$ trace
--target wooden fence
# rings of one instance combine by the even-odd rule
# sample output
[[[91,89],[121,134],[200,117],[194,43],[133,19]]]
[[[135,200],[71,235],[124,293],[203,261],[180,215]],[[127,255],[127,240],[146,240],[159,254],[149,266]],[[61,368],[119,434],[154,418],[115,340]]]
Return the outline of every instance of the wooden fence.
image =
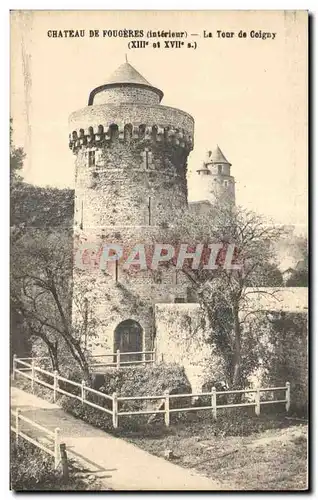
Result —
[[[149,351],[127,352],[123,352],[118,349],[116,352],[111,353],[92,356],[90,358],[91,362],[90,367],[96,370],[96,369],[104,367],[114,367],[118,368],[134,365],[140,365],[155,364],[155,350]],[[142,359],[132,360],[127,360],[127,356],[140,356]],[[107,358],[113,359],[109,362]]]
[[[59,428],[55,428],[54,432],[42,426],[36,422],[32,420],[21,414],[21,410],[17,407],[16,411],[11,410],[11,415],[13,418],[15,423],[15,427],[11,425],[11,430],[15,433],[16,437],[16,443],[18,444],[20,436],[48,454],[54,457],[54,465],[55,469],[59,466],[61,459],[61,454],[60,447],[65,445],[61,445],[60,440],[60,432]],[[53,449],[49,448],[39,441],[38,441],[27,434],[22,429],[22,422],[26,423],[33,428],[39,430],[44,434],[46,439],[47,439],[52,443]]]
[[[115,392],[111,396],[86,386],[85,381],[80,383],[72,381],[61,376],[56,372],[50,372],[41,368],[36,365],[36,358],[29,363],[14,356],[13,363],[13,379],[19,374],[31,380],[31,388],[34,389],[35,382],[43,385],[53,390],[53,398],[55,403],[58,393],[59,393],[78,399],[81,403],[98,409],[112,416],[113,427],[117,429],[119,422],[119,416],[136,415],[140,415],[163,414],[166,427],[170,425],[170,414],[179,412],[210,410],[213,419],[217,418],[217,409],[240,407],[254,407],[256,416],[260,416],[261,405],[276,404],[280,403],[285,404],[285,408],[288,413],[290,406],[290,383],[286,382],[285,386],[264,388],[247,389],[226,391],[217,391],[214,386],[210,392],[196,394],[192,393],[186,394],[170,394],[167,391],[164,395],[144,396],[119,396]],[[124,401],[156,401],[161,402],[157,409],[151,409],[131,411],[119,411],[119,403]],[[170,402],[179,398],[200,398],[202,397],[209,398],[210,404],[203,406],[192,406],[181,408],[172,408]],[[228,404],[218,404],[217,397],[223,395],[232,395],[235,394],[254,394],[254,400],[249,402]],[[103,407],[85,398],[89,394],[94,394],[110,402],[111,409]],[[261,394],[268,392],[274,393],[278,391],[284,391],[285,396],[283,399],[269,400],[261,400]],[[78,388],[78,395],[74,394],[60,388],[59,381],[64,381]],[[52,385],[36,377],[37,373],[42,373],[52,378]],[[22,365],[22,369],[18,366]]]

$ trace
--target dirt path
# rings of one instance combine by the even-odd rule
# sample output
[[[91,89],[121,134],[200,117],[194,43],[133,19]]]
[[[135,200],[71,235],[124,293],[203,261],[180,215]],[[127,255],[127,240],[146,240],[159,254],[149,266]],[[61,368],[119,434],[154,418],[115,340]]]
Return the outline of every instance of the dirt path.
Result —
[[[227,489],[215,480],[210,479],[171,463],[159,457],[154,456],[132,444],[101,431],[64,412],[57,404],[53,404],[12,386],[11,391],[11,406],[14,411],[17,406],[25,416],[52,430],[59,426],[61,433],[61,440],[66,443],[68,452],[73,454],[76,458],[80,462],[105,485],[105,489],[122,490],[218,490]]]

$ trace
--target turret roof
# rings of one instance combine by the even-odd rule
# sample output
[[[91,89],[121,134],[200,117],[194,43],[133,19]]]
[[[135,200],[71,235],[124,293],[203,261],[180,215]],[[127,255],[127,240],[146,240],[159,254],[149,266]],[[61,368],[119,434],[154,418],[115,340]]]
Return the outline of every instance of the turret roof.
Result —
[[[226,158],[221,150],[218,145],[217,145],[215,149],[213,151],[209,152],[208,159],[207,163],[225,163],[231,165]]]
[[[89,97],[88,105],[92,105],[95,95],[100,92],[108,88],[125,85],[138,86],[142,86],[152,90],[159,96],[159,103],[163,96],[163,92],[159,89],[155,87],[144,78],[126,59],[126,62],[120,65],[109,77],[104,84],[94,89],[91,93]]]
[[[124,83],[131,83],[152,86],[132,65],[127,62],[125,62],[118,67],[110,76],[106,81],[105,84]]]

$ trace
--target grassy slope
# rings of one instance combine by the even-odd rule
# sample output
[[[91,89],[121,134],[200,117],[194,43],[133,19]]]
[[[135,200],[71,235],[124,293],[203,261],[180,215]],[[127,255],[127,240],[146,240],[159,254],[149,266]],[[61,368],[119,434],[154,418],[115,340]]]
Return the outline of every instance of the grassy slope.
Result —
[[[132,436],[127,437],[130,441],[153,454],[164,457],[165,450],[171,450],[173,454],[172,460],[179,465],[196,471],[201,474],[218,480],[223,483],[225,489],[246,490],[303,490],[307,488],[307,424],[293,425],[298,423],[281,417],[274,420],[268,429],[264,429],[265,416],[260,422],[260,428],[264,428],[249,435],[224,435],[220,432],[216,432],[213,424],[196,422],[192,425],[182,425],[173,426],[168,434],[149,437]],[[255,429],[255,423],[251,426]]]

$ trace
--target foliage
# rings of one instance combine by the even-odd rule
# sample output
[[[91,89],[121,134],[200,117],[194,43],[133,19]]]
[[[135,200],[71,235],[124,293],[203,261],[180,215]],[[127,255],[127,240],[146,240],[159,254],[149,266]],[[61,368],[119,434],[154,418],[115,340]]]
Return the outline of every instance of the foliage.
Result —
[[[279,314],[272,314],[268,328],[268,343],[272,346],[270,350],[264,350],[263,363],[266,373],[265,383],[272,385],[284,385],[288,380],[291,384],[291,406],[299,411],[307,411],[308,393],[308,344],[307,340],[308,336],[307,315],[298,313],[281,313]]]
[[[46,354],[51,341],[51,351],[56,350],[55,339],[52,343],[52,333],[48,336],[42,330],[36,338],[47,338],[47,347],[44,352],[38,343],[34,344],[34,332],[39,330],[34,328],[34,321],[31,326],[30,316],[26,317],[22,312],[21,306],[25,298],[21,280],[16,278],[16,267],[23,266],[26,261],[29,269],[33,263],[36,272],[41,272],[36,267],[38,263],[37,258],[32,261],[33,256],[30,250],[32,237],[34,240],[33,251],[35,246],[40,240],[45,241],[54,227],[57,238],[61,237],[62,247],[66,237],[71,239],[71,233],[66,230],[72,227],[74,202],[74,190],[33,186],[22,181],[21,172],[25,155],[22,148],[18,148],[13,145],[12,134],[12,120],[10,120],[10,195],[11,199],[10,210],[11,240],[11,300],[10,304],[11,328],[11,352],[20,355],[30,355],[32,347],[37,352],[42,351],[41,355]],[[66,268],[66,280],[70,277],[70,270]],[[27,254],[22,257],[24,250]]]
[[[308,245],[307,238],[301,237],[296,238],[296,246],[298,250],[300,258],[296,266],[292,271],[291,275],[286,282],[286,286],[295,287],[308,287]]]
[[[11,299],[15,309],[22,315],[26,331],[32,336],[42,340],[45,344],[52,361],[52,368],[59,370],[59,353],[66,348],[82,370],[85,377],[89,376],[88,364],[82,344],[82,338],[84,334],[88,335],[88,329],[93,332],[93,328],[87,320],[84,299],[83,312],[85,319],[74,328],[71,321],[72,255],[72,233],[68,230],[62,231],[48,230],[28,230],[12,248],[12,260],[15,264],[11,266]]]
[[[36,186],[23,182],[21,182],[11,187],[11,227],[15,228],[15,232],[25,232],[27,228],[41,228],[45,229],[56,228],[71,228],[73,223],[74,199],[74,191],[70,189],[62,189],[50,187],[44,187]]]
[[[69,478],[68,482],[64,482],[61,477],[61,471],[54,469],[54,459],[50,456],[32,444],[20,438],[18,446],[16,443],[15,435],[11,437],[11,458],[10,456],[11,488],[15,491],[43,491],[66,490],[70,491],[96,489],[94,484],[93,486],[79,476],[79,472],[83,477],[84,470],[79,468],[74,462],[68,458],[69,472]]]
[[[110,371],[103,375],[96,376],[94,384],[95,389],[105,394],[112,395],[115,391],[118,396],[136,396],[163,395],[166,390],[171,394],[190,393],[191,389],[189,383],[186,378],[183,369],[176,365],[168,365],[162,364],[157,366],[141,368],[129,367],[123,369]],[[113,429],[111,416],[97,409],[81,403],[80,401],[67,397],[63,397],[60,401],[64,410],[81,419],[97,427],[110,432],[120,432]],[[132,411],[156,409],[164,403],[160,400],[153,401],[133,401],[119,402],[119,407],[120,411]],[[154,420],[148,416],[140,415],[120,417],[119,422],[120,429],[124,430],[142,427],[146,425],[149,419]],[[111,410],[112,408],[112,402],[100,396],[88,392],[87,398],[94,403]],[[188,405],[189,401],[185,401],[186,397],[181,400],[176,399],[171,401],[173,407]]]
[[[189,383],[185,375],[184,370],[180,366],[161,363],[160,365],[156,365],[143,367],[136,367],[122,368],[118,370],[110,370],[104,375],[99,376],[96,380],[95,385],[96,389],[100,390],[108,394],[115,392],[119,395],[126,396],[134,395],[139,396],[150,395],[162,395],[167,389],[172,393],[176,393],[187,392],[190,388]]]
[[[12,119],[10,119],[10,183],[11,187],[14,183],[18,183],[22,181],[21,172],[23,166],[23,162],[25,155],[23,148],[14,146],[12,136],[13,134]]]
[[[53,469],[54,463],[54,459],[31,444],[25,441],[20,438],[20,442],[17,447],[15,440],[11,438],[11,483],[12,489],[16,491],[27,490],[40,490],[51,489],[54,484],[59,480],[59,474]]]
[[[182,272],[188,277],[209,320],[212,342],[224,358],[226,363],[228,384],[233,387],[246,386],[248,372],[256,367],[257,359],[255,352],[257,345],[257,338],[250,336],[251,332],[244,327],[245,313],[250,307],[249,295],[253,293],[276,293],[271,291],[261,291],[259,287],[279,286],[283,284],[282,277],[276,265],[275,259],[274,244],[281,235],[282,230],[255,213],[241,208],[222,205],[202,215],[187,213],[178,217],[178,226],[172,226],[167,233],[176,244],[181,241],[186,241],[194,247],[198,243],[203,243],[206,247],[210,244],[220,244],[215,269],[207,269],[203,264],[207,263],[208,256],[202,259],[198,269],[193,269],[190,261],[182,267]],[[225,266],[226,250],[230,249],[230,245],[234,246],[232,263],[239,267],[231,270]]]

